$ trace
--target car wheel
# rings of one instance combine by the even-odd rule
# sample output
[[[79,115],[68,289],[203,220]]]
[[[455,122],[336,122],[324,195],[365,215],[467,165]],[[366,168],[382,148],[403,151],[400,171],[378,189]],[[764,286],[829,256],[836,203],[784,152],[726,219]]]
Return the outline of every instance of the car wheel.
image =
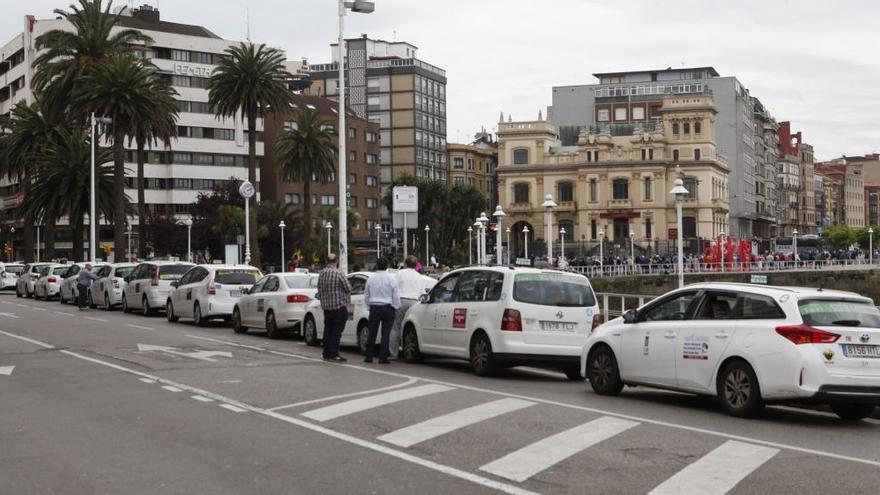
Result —
[[[416,330],[411,325],[404,330],[402,341],[402,351],[403,359],[408,363],[420,363],[423,358],[422,354],[421,354]]]
[[[240,309],[236,306],[233,311],[232,318],[233,332],[241,334],[248,332],[248,328],[242,325],[242,321],[240,311]]]
[[[605,346],[600,346],[591,352],[588,359],[586,372],[592,389],[596,393],[600,395],[618,395],[624,386],[620,377],[618,364],[612,350]]]
[[[362,322],[359,326],[357,332],[357,344],[359,348],[362,355],[366,355],[366,348],[369,336],[369,326],[367,322]]]
[[[194,325],[199,326],[205,326],[206,322],[201,313],[200,304],[196,302],[193,308],[193,321]]]
[[[110,301],[109,293],[105,292],[104,295],[103,305],[103,309],[106,311],[112,311],[112,307],[111,300]]]
[[[831,404],[832,411],[842,419],[850,421],[856,421],[864,419],[871,415],[875,406],[871,404]]]
[[[582,376],[580,371],[580,367],[576,365],[571,366],[562,369],[568,380],[573,381],[583,381],[584,377]]]
[[[317,330],[314,318],[306,316],[305,323],[303,334],[303,337],[306,344],[310,346],[318,346],[320,342],[317,335]]]
[[[153,312],[153,311],[150,307],[148,299],[145,295],[142,300],[142,312],[143,316],[152,316]]]
[[[281,337],[282,333],[278,327],[274,312],[271,310],[267,312],[265,325],[268,337],[272,339],[277,339]]]
[[[175,314],[172,301],[168,300],[166,303],[166,317],[168,322],[175,323],[179,321],[179,317]]]
[[[17,286],[16,289],[16,295],[18,298],[22,298],[23,296],[19,288]]]
[[[26,298],[30,298],[29,299],[34,297],[34,294],[28,290],[27,286],[25,286],[25,294]]]
[[[717,391],[720,402],[726,411],[733,416],[747,418],[756,416],[763,410],[764,404],[756,375],[750,365],[741,359],[728,363],[719,375],[717,382]]]
[[[128,305],[126,296],[123,292],[122,299],[122,309],[124,313],[129,313],[132,311],[131,310]]]
[[[478,333],[472,340],[470,348],[470,359],[471,365],[475,373],[479,376],[491,376],[497,373],[498,369],[497,361],[492,350],[491,343],[486,335],[482,333]]]
[[[94,300],[91,291],[92,290],[88,290],[87,295],[87,299],[89,307],[93,309],[97,308],[97,305]]]

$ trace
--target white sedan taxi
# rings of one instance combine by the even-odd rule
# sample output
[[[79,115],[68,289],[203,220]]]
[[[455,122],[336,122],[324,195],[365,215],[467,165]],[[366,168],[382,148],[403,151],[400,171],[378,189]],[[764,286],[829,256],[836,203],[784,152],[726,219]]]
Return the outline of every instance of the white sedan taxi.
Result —
[[[75,304],[78,296],[77,279],[78,274],[85,266],[87,262],[77,262],[69,266],[69,270],[64,275],[64,279],[60,286],[59,293],[59,299],[62,305],[68,303]],[[92,265],[92,271],[96,276],[105,263],[103,262],[88,263]],[[87,296],[87,302],[94,307],[94,301],[91,296],[91,288]]]
[[[579,358],[581,350],[592,328],[602,321],[595,295],[587,278],[582,275],[547,269],[508,267],[472,267],[451,271],[407,313],[402,336],[403,357],[408,362],[417,362],[425,355],[432,355],[468,359],[477,375],[492,375],[504,366],[533,365],[560,369],[572,380],[580,379]]]
[[[43,268],[53,263],[30,263],[25,266],[23,271],[19,276],[16,282],[16,294],[18,298],[25,297],[29,298],[33,297],[35,284]]]
[[[15,290],[18,278],[24,271],[25,265],[18,263],[0,263],[0,290]]]
[[[191,318],[194,324],[201,326],[211,319],[229,319],[243,291],[249,289],[263,275],[257,268],[247,265],[216,265],[204,264],[191,267],[179,280],[171,282],[173,289],[168,295],[166,302],[166,316],[169,322],[176,322],[180,317]]]
[[[866,418],[880,402],[880,313],[871,300],[854,293],[820,289],[794,288],[732,283],[705,283],[690,285],[660,297],[601,326],[594,331],[583,349],[582,366],[593,390],[598,394],[617,395],[625,385],[642,385],[715,396],[730,415],[750,417],[759,414],[765,403],[794,402],[828,404],[840,418],[851,420]]]
[[[34,290],[33,294],[35,299],[42,299],[49,300],[60,294],[60,288],[65,276],[70,269],[70,265],[58,264],[51,264],[43,267],[34,285]]]
[[[301,273],[286,272],[267,274],[248,290],[244,292],[233,310],[232,317],[233,330],[237,333],[245,333],[250,328],[264,328],[270,338],[278,338],[286,332],[299,331],[309,303],[316,297],[318,275],[313,273]]]
[[[134,270],[136,264],[132,263],[114,263],[102,266],[96,273],[98,279],[94,281],[90,292],[92,304],[105,310],[110,311],[122,302],[122,296],[126,282],[124,278]]]

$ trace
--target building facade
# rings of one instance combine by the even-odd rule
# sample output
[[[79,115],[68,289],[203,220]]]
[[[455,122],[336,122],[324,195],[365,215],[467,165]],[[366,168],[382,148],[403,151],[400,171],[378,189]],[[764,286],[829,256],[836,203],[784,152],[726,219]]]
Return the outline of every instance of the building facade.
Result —
[[[500,122],[498,134],[499,157],[498,178],[500,203],[508,215],[506,221],[517,235],[512,240],[513,253],[522,256],[524,249],[523,227],[528,227],[530,238],[541,244],[549,236],[557,240],[563,227],[568,241],[586,245],[596,255],[595,245],[603,239],[628,251],[631,232],[638,249],[651,251],[661,245],[671,249],[670,240],[677,239],[675,197],[669,193],[678,177],[690,192],[683,200],[683,236],[690,241],[713,238],[728,228],[729,171],[726,158],[717,151],[715,143],[716,111],[710,93],[665,96],[656,112],[659,119],[625,128],[602,125],[580,130],[575,145],[562,145],[556,125],[548,121]],[[551,194],[557,204],[553,232],[546,232],[542,203],[546,194]]]
[[[778,235],[778,209],[779,193],[777,186],[778,170],[777,166],[779,145],[778,132],[778,124],[763,104],[756,98],[752,97],[752,104],[755,127],[755,134],[754,138],[756,167],[755,180],[755,221],[753,227],[753,234],[755,238],[767,240],[774,238]]]
[[[325,177],[315,177],[310,186],[310,198],[304,196],[304,184],[284,181],[279,176],[274,146],[283,131],[297,128],[296,118],[301,111],[310,110],[318,112],[325,126],[335,129],[338,124],[338,103],[321,97],[296,95],[291,109],[283,114],[273,113],[265,118],[264,140],[266,148],[265,158],[262,163],[260,188],[263,199],[286,204],[294,210],[301,210],[305,201],[311,201],[311,215],[310,224],[313,229],[320,229],[328,220],[336,226],[339,214],[330,214],[340,205],[339,190],[336,174]],[[380,190],[378,157],[379,149],[379,126],[356,116],[350,110],[346,120],[347,129],[343,133],[336,132],[336,141],[344,134],[346,141],[349,208],[357,213],[358,221],[351,228],[350,241],[357,245],[375,246],[375,227],[379,219]]]
[[[485,207],[486,211],[493,211],[498,200],[496,171],[498,160],[498,153],[497,144],[487,132],[483,131],[475,136],[476,140],[469,144],[448,143],[447,150],[448,169],[447,174],[449,185],[473,185],[486,199]]]
[[[838,218],[836,223],[846,225],[852,228],[862,228],[867,226],[866,209],[866,197],[865,181],[863,171],[863,165],[861,161],[848,162],[844,157],[833,161],[816,164],[816,171],[836,182],[839,186],[835,192],[838,212]]]

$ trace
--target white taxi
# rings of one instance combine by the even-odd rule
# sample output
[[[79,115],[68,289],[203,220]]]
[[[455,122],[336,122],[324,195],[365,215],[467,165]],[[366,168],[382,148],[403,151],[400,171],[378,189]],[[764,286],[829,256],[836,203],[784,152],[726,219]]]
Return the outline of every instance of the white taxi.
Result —
[[[278,338],[286,331],[299,331],[308,305],[314,299],[317,292],[318,275],[314,273],[297,273],[285,272],[268,274],[243,293],[233,310],[232,317],[233,330],[237,333],[245,333],[250,328],[265,328],[270,338]]]
[[[841,418],[854,420],[867,417],[880,402],[880,313],[871,300],[854,293],[820,289],[794,288],[728,283],[703,283],[678,289],[597,328],[590,337],[582,352],[582,366],[594,392],[605,395],[617,395],[625,385],[642,385],[715,396],[729,414],[742,417],[756,416],[766,403],[799,402],[828,404]]]
[[[601,322],[601,315],[594,292],[587,278],[578,274],[532,268],[506,267],[470,267],[450,272],[408,312],[405,319],[402,339],[403,357],[408,362],[418,362],[425,354],[468,359],[477,375],[492,375],[502,367],[526,364],[560,369],[572,380],[581,379],[578,356],[592,328]]]
[[[30,263],[25,266],[23,271],[19,276],[16,282],[16,294],[18,298],[25,297],[29,298],[33,297],[34,291],[34,286],[39,276],[40,271],[46,266],[53,263]]]
[[[91,296],[91,302],[94,306],[103,308],[106,311],[110,311],[117,305],[121,304],[122,296],[126,282],[124,278],[130,274],[137,265],[133,263],[113,263],[102,266],[96,273],[98,279],[94,281],[90,292]]]
[[[195,325],[202,326],[211,319],[229,319],[243,291],[250,288],[262,274],[257,268],[249,265],[218,265],[204,264],[191,267],[179,280],[171,282],[172,289],[165,302],[166,316],[169,322],[176,322],[182,317],[192,319]]]
[[[18,263],[0,263],[0,290],[15,290],[18,278],[24,271],[25,265]]]
[[[106,263],[102,262],[77,262],[69,266],[69,271],[64,274],[64,279],[61,283],[59,290],[59,301],[63,304],[69,303],[75,304],[78,296],[77,279],[79,272],[89,263],[92,267],[92,272],[97,275],[99,270]],[[94,307],[94,302],[91,296],[91,288],[87,296],[87,302]]]
[[[125,277],[126,284],[123,289],[122,300],[122,310],[127,313],[139,308],[144,316],[151,316],[156,310],[164,309],[168,296],[172,289],[172,282],[177,281],[195,265],[187,262],[157,260],[138,264],[132,272]]]
[[[58,264],[50,264],[43,267],[34,285],[33,297],[36,299],[44,299],[48,300],[58,295],[60,291],[60,286],[70,268],[70,265]]]

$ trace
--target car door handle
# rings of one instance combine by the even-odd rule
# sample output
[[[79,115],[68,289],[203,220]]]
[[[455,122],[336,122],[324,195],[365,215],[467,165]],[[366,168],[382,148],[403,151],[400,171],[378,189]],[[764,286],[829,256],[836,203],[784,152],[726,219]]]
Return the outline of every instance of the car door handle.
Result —
[[[671,339],[676,337],[678,333],[674,332],[666,332],[668,333],[664,334],[664,338]]]
[[[729,335],[727,332],[721,331],[723,332],[716,333],[715,336],[716,338],[721,339],[725,339],[729,337]]]

